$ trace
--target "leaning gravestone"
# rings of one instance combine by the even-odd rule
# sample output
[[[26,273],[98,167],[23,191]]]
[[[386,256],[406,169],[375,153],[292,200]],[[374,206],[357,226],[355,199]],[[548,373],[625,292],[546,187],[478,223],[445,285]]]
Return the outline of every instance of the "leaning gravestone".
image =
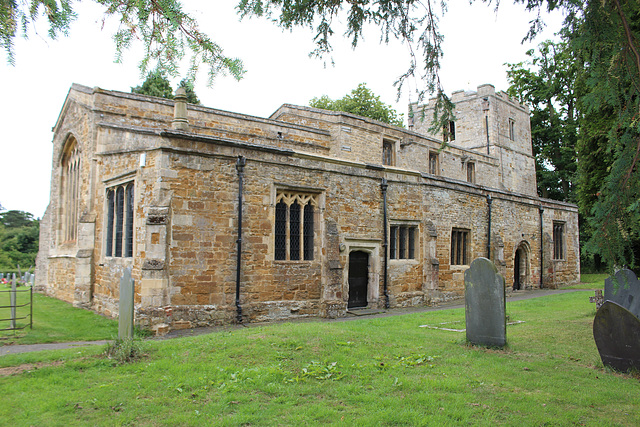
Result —
[[[635,274],[631,270],[624,269],[618,271],[614,276],[605,280],[604,302],[598,309],[595,316],[593,326],[594,339],[604,365],[620,371],[627,371],[631,369],[640,369],[640,284]]]
[[[486,258],[477,258],[472,263],[469,269],[464,272],[465,284],[465,306],[466,334],[467,340],[473,344],[497,347],[503,347],[506,343],[505,289],[505,280],[498,272],[494,264]]]
[[[603,364],[619,371],[625,372],[631,369],[640,369],[640,319],[624,307],[613,301],[605,301],[597,312],[594,320],[593,329],[594,338]]]
[[[640,282],[634,273],[631,270],[625,269],[617,271],[614,277],[610,277],[605,280],[604,300],[612,301],[627,309],[638,318],[640,318]]]
[[[124,272],[120,282],[119,315],[119,328],[118,339],[133,339],[133,333],[134,301],[134,280],[131,276],[131,267],[127,267]]]

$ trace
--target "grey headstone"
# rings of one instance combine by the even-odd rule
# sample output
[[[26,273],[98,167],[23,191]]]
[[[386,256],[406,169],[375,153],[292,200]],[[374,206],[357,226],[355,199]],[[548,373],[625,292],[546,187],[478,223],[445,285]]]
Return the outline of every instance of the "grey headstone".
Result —
[[[120,282],[119,315],[119,326],[118,339],[133,339],[134,303],[134,280],[131,276],[131,268],[127,267],[124,272]]]
[[[640,320],[628,310],[615,302],[605,301],[603,305],[599,308],[594,319],[593,328],[594,339],[604,365],[623,372],[633,369],[640,370]]]
[[[638,318],[640,318],[640,283],[634,273],[631,270],[625,269],[617,271],[614,277],[610,277],[605,280],[604,300],[612,301],[627,309]]]
[[[31,286],[34,286],[35,282],[35,274],[31,274],[30,281]]]
[[[473,344],[496,347],[503,347],[506,343],[505,291],[505,280],[498,272],[494,264],[486,258],[477,258],[472,263],[469,269],[465,271],[465,306],[466,334],[467,340]]]

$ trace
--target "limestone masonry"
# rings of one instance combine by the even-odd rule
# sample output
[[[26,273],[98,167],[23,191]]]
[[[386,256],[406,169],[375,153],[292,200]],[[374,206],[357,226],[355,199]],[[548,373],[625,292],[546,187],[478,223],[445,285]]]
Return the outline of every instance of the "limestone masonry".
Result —
[[[443,134],[428,134],[431,105],[411,105],[412,117],[408,130],[350,114],[285,104],[266,119],[187,104],[179,91],[176,101],[73,85],[55,125],[50,204],[42,221],[36,286],[47,294],[109,316],[118,316],[119,282],[125,268],[131,265],[135,282],[135,323],[159,331],[241,321],[252,322],[310,316],[339,317],[359,307],[399,307],[432,304],[464,294],[464,272],[476,257],[491,258],[512,289],[550,287],[579,281],[578,211],[575,205],[537,197],[528,109],[487,84],[474,91],[453,93],[456,119]],[[449,140],[449,147],[441,150],[442,138]]]

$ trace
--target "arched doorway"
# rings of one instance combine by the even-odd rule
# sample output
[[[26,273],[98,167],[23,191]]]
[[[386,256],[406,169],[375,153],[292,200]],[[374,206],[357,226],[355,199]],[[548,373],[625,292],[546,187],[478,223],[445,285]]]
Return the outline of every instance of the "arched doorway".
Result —
[[[349,268],[348,281],[349,287],[348,308],[366,307],[368,303],[367,299],[369,268],[369,254],[362,251],[354,251],[349,254]]]
[[[514,257],[514,267],[513,290],[525,289],[530,286],[529,261],[529,250],[527,242],[521,242],[516,251]]]

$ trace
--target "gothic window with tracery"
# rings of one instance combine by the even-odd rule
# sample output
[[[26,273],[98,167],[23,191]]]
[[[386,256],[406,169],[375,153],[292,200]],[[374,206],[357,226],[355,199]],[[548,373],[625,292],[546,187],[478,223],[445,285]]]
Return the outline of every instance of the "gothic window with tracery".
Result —
[[[78,198],[80,178],[80,151],[76,139],[72,137],[66,144],[61,164],[62,168],[61,197],[61,220],[63,241],[75,241],[77,237],[78,216],[79,202]]]
[[[107,201],[106,230],[106,242],[105,255],[116,257],[133,257],[133,232],[134,186],[133,182],[115,186],[107,189],[106,199]]]
[[[274,260],[314,260],[314,231],[315,213],[318,207],[317,195],[294,192],[287,192],[283,191],[277,193],[276,199],[274,235],[275,239]]]

